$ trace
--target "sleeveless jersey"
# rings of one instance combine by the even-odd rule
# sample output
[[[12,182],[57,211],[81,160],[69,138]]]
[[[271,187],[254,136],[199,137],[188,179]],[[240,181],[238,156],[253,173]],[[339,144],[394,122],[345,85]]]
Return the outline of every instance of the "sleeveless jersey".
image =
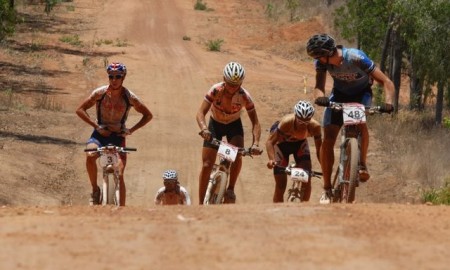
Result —
[[[135,106],[141,104],[140,99],[133,93],[124,87],[123,92],[123,98],[116,102],[112,102],[110,93],[108,89],[108,85],[106,85],[98,88],[93,91],[89,98],[91,100],[96,101],[97,119],[97,123],[102,126],[107,127],[109,131],[115,132],[119,132],[125,127],[125,123],[127,119],[129,110],[130,110],[131,106]]]
[[[308,137],[312,137],[321,136],[321,127],[319,122],[313,119],[311,119],[307,125],[300,125],[295,122],[295,114],[290,114],[283,117],[274,131],[277,130],[281,138],[278,143],[283,142],[291,142],[304,140]]]
[[[165,191],[165,187],[162,187],[158,190],[154,201],[156,205],[191,205],[191,202],[190,197],[187,191],[184,187],[180,186],[179,187],[179,192],[170,192],[166,193]]]

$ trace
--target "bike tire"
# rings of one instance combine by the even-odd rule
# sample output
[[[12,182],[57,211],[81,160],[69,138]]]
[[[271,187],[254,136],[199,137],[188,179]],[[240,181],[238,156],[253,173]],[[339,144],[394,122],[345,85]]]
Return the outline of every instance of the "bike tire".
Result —
[[[102,191],[102,205],[114,205],[119,206],[120,204],[120,196],[119,181],[118,177],[114,177],[114,181],[110,181],[109,177],[110,176],[106,175],[103,180]]]
[[[208,184],[207,190],[205,195],[204,204],[222,204],[223,202],[227,182],[226,179],[226,175],[225,173],[221,171],[216,171],[212,176]]]
[[[341,184],[341,198],[343,202],[349,203],[353,203],[355,199],[356,188],[357,184],[358,171],[359,157],[359,151],[358,142],[356,138],[349,138],[347,142],[345,150],[347,159],[344,162],[344,176],[345,182]]]

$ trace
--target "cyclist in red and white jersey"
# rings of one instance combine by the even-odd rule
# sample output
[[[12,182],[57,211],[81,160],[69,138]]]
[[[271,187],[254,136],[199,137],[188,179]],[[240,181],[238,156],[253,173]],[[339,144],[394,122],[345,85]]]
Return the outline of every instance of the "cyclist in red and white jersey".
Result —
[[[98,88],[93,91],[89,97],[85,99],[77,109],[76,114],[84,121],[94,128],[93,132],[87,143],[87,149],[95,148],[109,144],[125,147],[125,137],[131,135],[138,129],[147,124],[153,118],[152,114],[136,95],[123,85],[127,72],[126,66],[121,63],[111,63],[106,69],[108,76],[109,84]],[[86,166],[92,188],[91,203],[95,205],[100,204],[100,189],[97,184],[97,166],[96,161],[98,154],[87,153]],[[119,165],[120,169],[120,205],[124,207],[126,199],[126,190],[123,175],[126,163],[126,154],[120,155]],[[143,116],[132,128],[127,128],[125,124],[131,107],[132,107]],[[94,106],[96,106],[96,119],[92,119],[87,111]]]
[[[244,147],[244,133],[240,115],[242,110],[246,110],[252,124],[252,149],[255,154],[260,153],[259,143],[261,134],[261,127],[257,115],[254,103],[248,91],[241,86],[245,77],[245,70],[238,62],[230,62],[225,67],[223,71],[223,81],[213,85],[206,94],[204,99],[197,113],[196,119],[201,132],[202,137],[205,139],[202,152],[202,167],[199,178],[199,201],[202,205],[205,194],[210,174],[214,165],[218,148],[214,145],[208,142],[212,137],[221,140],[223,136],[226,136],[228,142],[237,147]],[[242,157],[239,155],[231,167],[229,185],[225,194],[225,203],[234,203],[236,199],[234,191],[235,185],[242,166]],[[206,124],[206,114],[211,110],[211,115],[208,124]]]

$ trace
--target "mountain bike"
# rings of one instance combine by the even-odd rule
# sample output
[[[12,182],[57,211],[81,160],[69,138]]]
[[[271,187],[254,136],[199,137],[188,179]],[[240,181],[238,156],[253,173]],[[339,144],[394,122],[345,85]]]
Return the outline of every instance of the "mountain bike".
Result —
[[[303,183],[308,183],[310,177],[321,178],[322,173],[314,171],[309,172],[301,168],[295,168],[296,163],[292,163],[286,167],[275,165],[278,167],[284,169],[285,173],[290,176],[290,179],[292,183],[291,188],[288,190],[286,200],[288,202],[303,202],[303,195],[304,191],[301,187]]]
[[[383,113],[391,113],[382,110],[380,106],[366,107],[362,104],[358,103],[345,103],[331,102],[327,107],[333,110],[342,112],[343,116],[344,126],[340,132],[341,141],[340,146],[340,153],[339,164],[338,166],[332,182],[332,202],[354,203],[355,199],[356,187],[358,187],[360,180],[359,176],[361,149],[361,132],[358,126],[360,124],[366,123],[366,114]]]
[[[96,148],[85,149],[84,152],[99,153],[99,164],[102,169],[103,177],[103,181],[101,191],[100,200],[102,205],[112,204],[118,206],[120,205],[120,186],[119,175],[120,171],[119,166],[119,154],[126,154],[132,151],[136,151],[136,148],[125,147],[121,147],[109,144],[109,145]],[[110,174],[112,177],[113,181],[110,182]]]
[[[235,160],[238,154],[240,154],[243,156],[248,156],[252,157],[253,154],[251,148],[239,148],[226,142],[214,138],[209,142],[219,147],[217,154],[219,158],[219,162],[213,165],[213,167],[208,184],[205,195],[204,199],[203,204],[207,205],[212,204],[222,204],[224,201],[224,195],[228,184],[231,165]],[[262,152],[257,153],[259,156]]]

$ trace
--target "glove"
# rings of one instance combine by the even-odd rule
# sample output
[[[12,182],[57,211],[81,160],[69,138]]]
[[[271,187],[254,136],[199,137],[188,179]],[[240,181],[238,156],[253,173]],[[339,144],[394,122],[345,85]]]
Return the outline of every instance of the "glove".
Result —
[[[383,103],[380,107],[380,112],[385,113],[392,113],[394,110],[394,108],[392,104]]]
[[[211,141],[212,137],[212,136],[211,132],[207,129],[205,129],[201,131],[200,134],[206,142],[207,141]]]
[[[328,97],[322,96],[324,97],[320,97],[316,98],[315,103],[316,104],[320,106],[327,107],[330,105],[330,101]]]

